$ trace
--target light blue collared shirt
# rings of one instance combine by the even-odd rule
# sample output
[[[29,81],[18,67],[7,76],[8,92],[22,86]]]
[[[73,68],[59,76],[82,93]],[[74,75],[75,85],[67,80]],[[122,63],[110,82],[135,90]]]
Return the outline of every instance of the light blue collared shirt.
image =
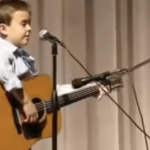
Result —
[[[22,88],[22,84],[19,78],[20,77],[26,74],[32,76],[35,74],[37,74],[37,72],[35,68],[35,61],[33,57],[29,55],[30,56],[23,56],[25,55],[19,56],[19,57],[15,55],[15,53],[17,49],[20,51],[16,46],[9,42],[1,38],[0,39],[0,80],[4,85],[5,90],[9,92],[10,91],[13,89],[15,89]],[[27,60],[29,61],[26,61]],[[32,63],[29,63],[30,62]]]

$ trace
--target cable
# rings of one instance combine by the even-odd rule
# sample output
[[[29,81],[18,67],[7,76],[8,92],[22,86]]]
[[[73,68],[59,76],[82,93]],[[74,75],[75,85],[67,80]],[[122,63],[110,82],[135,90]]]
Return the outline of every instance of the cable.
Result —
[[[140,116],[141,120],[141,121],[143,128],[143,129],[146,134],[146,131],[143,117],[140,107],[138,99],[136,90],[133,83],[129,77],[130,81],[129,83],[131,83],[131,85],[135,98],[135,99]],[[144,138],[146,146],[146,150],[150,150],[149,149],[147,138],[145,134],[144,133]]]
[[[94,81],[105,93],[112,101],[120,110],[124,113],[135,126],[148,138],[150,139],[150,136],[144,131],[146,130],[141,129],[141,127],[130,117],[131,116],[126,113],[126,112],[114,99],[106,92],[104,88],[100,86],[98,82]],[[66,46],[64,48],[73,59],[79,64],[86,73],[90,76],[92,76],[89,72],[82,64],[70,51]]]
[[[143,131],[136,123],[123,109],[105,90],[102,86],[100,86],[99,82],[97,82],[92,78],[93,80],[102,91],[110,98],[115,105],[117,105],[117,106],[130,120],[140,131],[144,133],[144,137],[146,146],[146,149],[149,150],[147,139],[147,136],[150,140],[150,138],[147,134],[145,128],[143,116],[141,111],[140,106],[138,102],[138,100],[135,88],[131,80],[130,79],[131,83],[131,84],[135,98],[136,103],[137,105],[141,120],[143,128]],[[52,43],[54,42],[56,45],[56,43],[61,45],[69,54],[82,68],[91,78],[92,76],[89,72],[81,63],[69,50],[63,42],[62,42],[54,36],[53,36],[46,30],[42,30],[40,33],[40,38],[44,40],[46,40]],[[131,69],[128,69],[127,72],[130,72],[134,70],[138,67],[142,65],[143,64],[140,64],[136,66]],[[107,86],[108,84],[110,87],[110,92],[112,89],[111,84],[112,80],[110,83],[103,83]],[[147,63],[147,61],[149,62],[150,60],[148,60],[142,63]],[[122,78],[122,76],[119,77]],[[102,85],[104,84],[102,83],[101,83]]]

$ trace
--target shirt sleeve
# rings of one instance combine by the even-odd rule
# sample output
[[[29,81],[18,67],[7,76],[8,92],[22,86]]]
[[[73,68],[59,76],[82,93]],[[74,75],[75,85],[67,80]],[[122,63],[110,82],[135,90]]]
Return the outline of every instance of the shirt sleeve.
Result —
[[[65,94],[70,93],[77,91],[79,91],[86,88],[94,86],[96,86],[96,83],[92,82],[94,83],[90,83],[82,87],[75,89],[73,88],[71,84],[58,84],[57,87],[58,96]]]
[[[10,62],[9,59],[9,58],[6,54],[0,57],[0,82],[3,84],[6,91],[9,92],[14,89],[17,89],[22,88],[22,84],[18,77],[15,75],[13,67]]]

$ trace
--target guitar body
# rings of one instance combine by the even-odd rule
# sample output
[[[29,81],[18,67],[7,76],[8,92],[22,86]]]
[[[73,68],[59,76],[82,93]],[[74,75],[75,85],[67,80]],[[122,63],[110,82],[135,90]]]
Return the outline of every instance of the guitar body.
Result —
[[[52,86],[50,78],[48,75],[41,75],[28,80],[22,82],[25,90],[31,99],[32,100],[36,103],[40,111],[39,113],[40,117],[40,121],[36,124],[24,124],[23,121],[23,116],[18,110],[11,106],[16,106],[15,102],[14,104],[14,99],[7,96],[7,95],[1,85],[0,90],[0,119],[1,117],[0,126],[1,139],[0,142],[0,150],[27,150],[34,144],[38,141],[44,138],[48,138],[52,136],[52,113],[48,113],[47,114],[46,109],[41,109],[45,107],[44,101],[51,98],[52,90]],[[61,115],[59,110],[58,115],[58,132],[60,131],[61,127]],[[43,105],[38,105],[39,101],[41,104],[43,101]]]

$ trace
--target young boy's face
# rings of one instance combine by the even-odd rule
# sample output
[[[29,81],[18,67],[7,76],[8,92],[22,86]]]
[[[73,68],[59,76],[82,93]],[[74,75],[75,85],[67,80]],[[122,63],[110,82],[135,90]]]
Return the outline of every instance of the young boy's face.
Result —
[[[31,34],[30,18],[30,14],[26,11],[17,11],[12,15],[12,19],[10,25],[5,25],[4,28],[4,32],[6,39],[15,45],[21,47],[26,45],[27,44],[28,44],[30,34]]]

